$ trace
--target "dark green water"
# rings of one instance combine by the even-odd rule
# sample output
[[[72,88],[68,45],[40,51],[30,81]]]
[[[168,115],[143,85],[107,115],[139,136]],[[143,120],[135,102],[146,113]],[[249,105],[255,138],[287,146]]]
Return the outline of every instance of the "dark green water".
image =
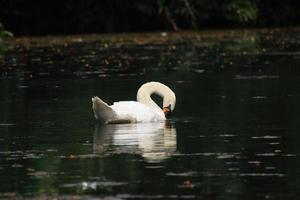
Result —
[[[73,198],[144,199],[298,199],[300,189],[300,30],[295,30],[274,31],[231,34],[220,37],[202,34],[201,41],[187,38],[155,44],[144,44],[128,43],[119,45],[102,42],[82,42],[51,46],[34,45],[27,47],[19,45],[5,55],[6,69],[0,79],[0,198],[56,198],[69,199]],[[134,100],[138,87],[143,83],[152,80],[161,81],[171,87],[177,95],[177,106],[172,116],[165,124],[99,125],[94,119],[91,107],[91,97],[97,95],[109,103],[121,100]]]

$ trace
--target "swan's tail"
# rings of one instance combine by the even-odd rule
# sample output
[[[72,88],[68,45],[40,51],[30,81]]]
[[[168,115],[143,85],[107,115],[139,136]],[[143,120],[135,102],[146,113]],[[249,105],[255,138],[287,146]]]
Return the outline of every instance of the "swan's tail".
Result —
[[[95,118],[102,122],[107,123],[110,121],[114,120],[116,118],[116,114],[110,106],[103,101],[98,97],[97,96],[92,98],[93,105],[92,109],[93,108]]]

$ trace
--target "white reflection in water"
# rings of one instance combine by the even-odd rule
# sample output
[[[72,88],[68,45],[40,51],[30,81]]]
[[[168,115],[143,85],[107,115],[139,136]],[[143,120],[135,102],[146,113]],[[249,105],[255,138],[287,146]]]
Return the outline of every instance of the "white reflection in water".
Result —
[[[172,127],[167,123],[138,123],[136,124],[121,124],[97,126],[95,130],[94,139],[94,153],[100,154],[104,154],[108,152],[113,153],[124,153],[141,154],[147,162],[159,162],[170,157],[176,150],[177,145],[176,136],[176,129]]]

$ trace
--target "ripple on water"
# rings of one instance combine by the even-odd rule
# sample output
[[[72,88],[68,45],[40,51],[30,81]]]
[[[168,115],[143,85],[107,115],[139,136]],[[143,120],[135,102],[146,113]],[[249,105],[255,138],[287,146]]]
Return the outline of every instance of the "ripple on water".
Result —
[[[238,135],[232,134],[221,134],[218,136],[223,137],[236,137]]]
[[[242,153],[238,152],[229,153],[223,152],[204,152],[202,153],[192,153],[188,154],[180,153],[176,153],[172,156],[214,156],[218,158],[219,159],[224,159],[237,157]]]
[[[261,164],[261,161],[254,160],[256,161],[248,161],[249,164],[253,164],[258,166],[259,165]]]
[[[161,194],[155,195],[144,195],[128,194],[120,194],[116,196],[122,199],[194,199],[197,197],[194,195],[174,195],[176,194],[172,195],[159,195]]]
[[[277,139],[281,138],[281,136],[267,135],[263,136],[254,136],[250,138],[252,139]]]
[[[180,173],[170,172],[166,173],[167,176],[171,176],[182,177],[192,177],[199,176],[199,173],[194,171],[190,171],[186,172],[182,172]]]
[[[265,157],[270,157],[277,156],[280,154],[271,152],[269,153],[261,153],[255,154],[256,156]]]
[[[233,158],[237,155],[231,154],[221,154],[216,157],[218,159],[228,159]]]
[[[41,179],[47,176],[51,176],[50,175],[48,172],[44,171],[35,171],[33,172],[29,172],[28,175],[32,177],[37,179]]]
[[[0,123],[0,128],[2,126],[6,127],[7,126],[15,126],[17,124],[9,123]]]
[[[250,76],[244,75],[235,75],[235,79],[239,80],[243,80],[256,79],[277,79],[281,77],[278,75],[248,75]]]
[[[103,180],[104,181],[85,181],[76,183],[72,183],[66,184],[61,185],[61,187],[68,188],[78,188],[84,190],[95,190],[99,189],[115,187],[120,186],[128,185],[130,183],[124,182],[107,181]]]
[[[287,157],[295,157],[298,155],[294,154],[288,154],[290,153],[286,154],[282,154],[282,151],[280,150],[274,150],[274,152],[265,153],[261,153],[255,154],[256,156],[265,157],[272,157],[276,156]]]
[[[266,99],[268,97],[264,96],[254,96],[250,98],[254,99]]]
[[[242,177],[283,177],[286,175],[282,173],[240,173],[239,175]]]

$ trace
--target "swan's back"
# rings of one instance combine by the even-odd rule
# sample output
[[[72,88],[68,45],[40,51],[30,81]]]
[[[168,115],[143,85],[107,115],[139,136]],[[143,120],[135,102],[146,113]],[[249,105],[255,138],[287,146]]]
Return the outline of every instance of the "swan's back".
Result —
[[[111,106],[110,107],[118,114],[117,118],[122,119],[129,119],[133,122],[153,122],[164,121],[166,117],[162,114],[158,113],[154,110],[143,104],[135,101],[119,101],[121,102],[116,102]]]

